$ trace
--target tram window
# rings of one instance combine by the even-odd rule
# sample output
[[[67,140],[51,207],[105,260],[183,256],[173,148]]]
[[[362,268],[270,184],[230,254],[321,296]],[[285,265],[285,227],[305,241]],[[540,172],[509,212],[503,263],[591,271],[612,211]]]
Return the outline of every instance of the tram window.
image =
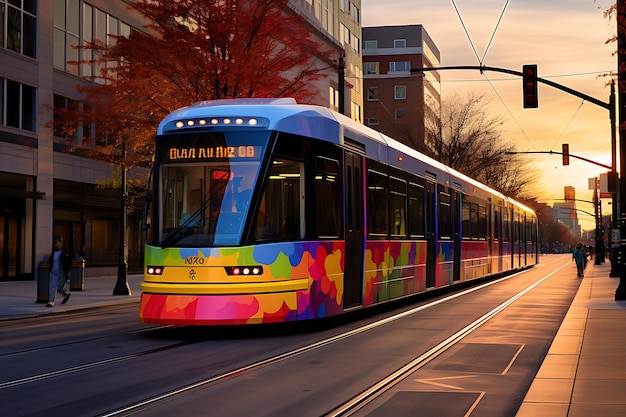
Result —
[[[481,239],[486,239],[488,232],[487,227],[488,229],[487,222],[487,214],[486,207],[482,205],[478,205],[478,238]]]
[[[452,235],[452,215],[451,210],[450,195],[446,193],[441,192],[439,196],[439,239],[450,239]]]
[[[501,208],[499,207],[495,207],[494,210],[494,230],[493,237],[494,241],[499,241],[500,237],[500,229],[501,231],[500,225],[501,219],[500,212]]]
[[[277,158],[272,161],[271,167],[261,199],[255,223],[255,238],[260,241],[267,240],[284,240],[299,239],[304,237],[304,190],[304,163],[282,158]]]
[[[388,233],[387,196],[387,176],[383,174],[373,171],[369,171],[367,177],[367,223],[370,236],[387,237]]]
[[[406,181],[391,177],[390,180],[390,191],[389,200],[392,228],[391,235],[397,237],[406,237],[407,233],[406,222],[406,204],[407,196]]]
[[[470,229],[471,239],[478,239],[479,235],[479,231],[480,229],[479,224],[478,205],[476,204],[470,204],[470,224],[471,222]]]
[[[471,235],[470,234],[470,205],[469,201],[464,200],[462,204],[462,235],[463,239],[470,239]]]
[[[510,240],[510,209],[506,208],[503,211],[503,241],[505,242],[509,242]]]
[[[338,161],[320,157],[315,160],[315,204],[316,208],[315,213],[316,220],[315,225],[318,237],[327,238],[337,238],[342,236],[343,229],[341,211],[342,207],[341,186],[341,178]]]
[[[409,187],[408,216],[409,233],[411,237],[425,237],[424,214],[424,188],[423,186],[411,183]]]

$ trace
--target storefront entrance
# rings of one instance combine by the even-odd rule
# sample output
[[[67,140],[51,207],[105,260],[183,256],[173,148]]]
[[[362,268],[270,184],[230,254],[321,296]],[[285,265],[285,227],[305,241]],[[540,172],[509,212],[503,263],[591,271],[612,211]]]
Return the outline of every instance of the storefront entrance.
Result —
[[[24,228],[23,226],[24,218],[13,215],[10,213],[0,213],[0,281],[22,279],[24,260]]]

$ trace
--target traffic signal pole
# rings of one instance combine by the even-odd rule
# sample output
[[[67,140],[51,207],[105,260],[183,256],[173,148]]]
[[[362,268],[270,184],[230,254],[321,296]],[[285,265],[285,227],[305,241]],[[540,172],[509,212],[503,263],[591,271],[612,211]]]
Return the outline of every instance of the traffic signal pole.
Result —
[[[626,170],[626,113],[624,107],[626,103],[626,24],[626,0],[617,0],[617,12],[618,68],[618,88],[619,106],[618,110],[619,124],[620,162],[620,171],[623,177]],[[626,256],[626,179],[622,177],[619,187],[619,203],[620,257],[619,277],[620,281],[615,293],[615,300],[626,300],[626,266],[623,264]]]
[[[610,126],[611,132],[612,158],[611,172],[616,179],[617,166],[616,157],[617,150],[616,139],[616,126],[617,122],[615,94],[614,86],[612,84],[609,102],[605,102],[555,82],[537,77],[536,65],[523,65],[523,72],[503,68],[483,66],[456,66],[411,68],[410,73],[419,73],[446,70],[468,70],[491,71],[509,74],[521,77],[523,81],[523,90],[524,108],[535,108],[538,104],[536,92],[537,83],[543,83],[606,109],[609,111]],[[626,0],[617,0],[618,44],[618,85],[620,106],[619,110],[620,156],[620,173],[626,173],[626,130],[626,118],[623,107],[626,102],[626,21]],[[626,259],[626,196],[623,204],[620,203],[619,229],[620,233],[620,241],[619,256],[612,249],[610,277],[620,276],[620,284],[616,293],[616,298],[626,299],[626,268],[623,264]],[[614,192],[612,199],[612,230],[616,229],[615,225],[618,203],[626,193],[626,180],[619,182],[618,197]],[[593,161],[587,160],[588,162],[597,163]]]

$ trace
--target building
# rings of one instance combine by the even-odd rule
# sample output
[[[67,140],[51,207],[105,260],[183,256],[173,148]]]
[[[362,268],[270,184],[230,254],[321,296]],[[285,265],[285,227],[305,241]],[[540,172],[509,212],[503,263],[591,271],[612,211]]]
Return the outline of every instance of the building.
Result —
[[[564,186],[564,202],[554,202],[554,215],[558,222],[563,224],[568,227],[576,239],[580,239],[582,235],[577,213],[575,193],[575,188],[571,186]]]
[[[440,52],[422,25],[408,25],[403,26],[363,27],[363,38],[364,106],[365,124],[394,138],[415,149],[423,150],[425,121],[429,113],[438,114],[441,92],[440,77],[437,71],[426,71],[422,73],[411,73],[412,68],[440,67]]]
[[[327,78],[328,87],[321,89],[322,93],[314,103],[329,107],[350,117],[354,120],[363,123],[363,79],[361,45],[361,0],[290,0],[289,3],[293,9],[305,16],[313,28],[313,32],[320,41],[335,44],[337,51],[337,59],[333,62]],[[343,71],[343,77],[338,74]],[[343,88],[339,87],[341,82]]]
[[[67,152],[68,143],[56,136],[52,125],[54,108],[70,106],[79,98],[77,86],[88,82],[86,77],[97,73],[97,68],[86,64],[72,65],[70,61],[78,61],[80,52],[75,47],[89,41],[107,39],[107,34],[126,35],[134,28],[142,29],[146,23],[140,15],[130,10],[126,0],[56,0],[52,1],[0,1],[0,16],[4,16],[0,28],[0,143],[0,266],[0,280],[34,279],[39,262],[52,250],[52,236],[62,234],[72,251],[86,259],[86,275],[112,274],[122,260],[121,251],[122,222],[120,189],[98,189],[98,182],[112,178],[116,166]],[[339,109],[339,97],[343,95],[348,114],[355,120],[362,120],[361,66],[360,59],[360,0],[290,0],[291,9],[306,16],[312,28],[312,34],[337,50],[337,62],[329,64],[328,76],[316,87],[323,93],[311,102]],[[138,211],[129,216],[126,231],[128,270],[139,272],[143,267],[140,215]],[[345,85],[340,87],[339,70],[340,56],[345,64]],[[79,137],[90,136],[96,142],[95,134],[82,131]],[[129,172],[130,177],[141,173]]]

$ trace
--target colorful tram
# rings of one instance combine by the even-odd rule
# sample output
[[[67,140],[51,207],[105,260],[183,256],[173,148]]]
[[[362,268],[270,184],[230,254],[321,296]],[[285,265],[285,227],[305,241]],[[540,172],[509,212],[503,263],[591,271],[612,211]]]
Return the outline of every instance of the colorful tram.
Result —
[[[172,113],[159,124],[148,217],[149,235],[145,250],[145,269],[139,315],[143,322],[188,325],[248,324],[316,319],[374,305],[455,284],[532,266],[538,262],[537,218],[530,209],[416,151],[325,107],[297,104],[293,99],[253,99],[200,102]]]

